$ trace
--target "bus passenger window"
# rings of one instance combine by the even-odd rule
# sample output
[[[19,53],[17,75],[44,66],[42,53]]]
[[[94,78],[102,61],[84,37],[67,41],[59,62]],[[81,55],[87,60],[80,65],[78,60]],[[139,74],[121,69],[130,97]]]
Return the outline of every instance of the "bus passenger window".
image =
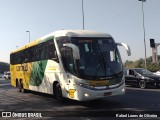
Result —
[[[46,50],[45,47],[45,43],[41,43],[43,44],[38,45],[38,60],[45,60],[46,58],[45,54]]]
[[[32,47],[30,47],[28,51],[28,54],[29,58],[28,62],[32,62],[37,61],[37,57],[38,51],[36,46]]]
[[[24,49],[24,63],[30,62],[29,61],[29,59],[30,55],[29,57],[28,47],[25,51]]]
[[[49,40],[48,42],[47,40],[46,49],[46,59],[50,59],[58,62],[58,60],[55,47],[53,40]]]

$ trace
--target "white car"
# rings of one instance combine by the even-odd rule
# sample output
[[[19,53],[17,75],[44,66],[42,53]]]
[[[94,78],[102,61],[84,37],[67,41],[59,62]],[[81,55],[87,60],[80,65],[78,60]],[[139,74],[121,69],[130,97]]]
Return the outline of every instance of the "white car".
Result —
[[[156,72],[153,74],[160,75],[160,70]]]
[[[10,72],[8,71],[6,72],[4,72],[3,78],[6,80],[10,80]]]

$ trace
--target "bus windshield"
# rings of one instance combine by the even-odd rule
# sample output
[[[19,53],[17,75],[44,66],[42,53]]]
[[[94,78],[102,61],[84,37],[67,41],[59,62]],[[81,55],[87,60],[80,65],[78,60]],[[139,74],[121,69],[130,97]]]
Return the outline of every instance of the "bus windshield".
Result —
[[[121,72],[122,70],[121,60],[120,57],[117,47],[114,42],[112,38],[72,38],[72,43],[76,45],[79,49],[80,53],[80,58],[78,61],[78,68],[80,72],[81,75],[91,77],[108,77]]]
[[[92,79],[106,79],[106,77],[112,77],[116,75],[117,74],[122,72],[122,64],[119,52],[113,38],[91,38],[85,37],[87,38],[81,38],[75,37],[68,40],[67,39],[67,43],[69,42],[75,45],[79,48],[80,59],[76,60],[76,67],[78,70],[78,73],[81,78]],[[72,59],[72,63],[70,58],[66,58],[65,60],[61,60],[66,64],[67,59],[70,59],[68,64],[71,64],[68,66],[72,66],[72,70],[70,69],[68,69],[68,71],[75,74],[77,71],[75,71],[74,67],[73,69],[74,63]],[[65,43],[64,40],[63,43]],[[66,53],[69,54],[69,52]],[[66,66],[68,65],[63,65]],[[69,56],[68,54],[67,56]]]

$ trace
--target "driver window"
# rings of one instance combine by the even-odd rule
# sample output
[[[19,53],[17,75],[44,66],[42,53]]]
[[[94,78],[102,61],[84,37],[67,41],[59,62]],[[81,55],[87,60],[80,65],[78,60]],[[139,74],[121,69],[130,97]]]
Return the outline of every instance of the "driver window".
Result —
[[[63,49],[65,50],[61,49],[62,60],[64,67],[66,70],[67,71],[73,74],[76,74],[75,66],[73,56],[72,50],[68,48]]]
[[[135,76],[135,74],[133,70],[129,70],[129,75],[134,76]]]

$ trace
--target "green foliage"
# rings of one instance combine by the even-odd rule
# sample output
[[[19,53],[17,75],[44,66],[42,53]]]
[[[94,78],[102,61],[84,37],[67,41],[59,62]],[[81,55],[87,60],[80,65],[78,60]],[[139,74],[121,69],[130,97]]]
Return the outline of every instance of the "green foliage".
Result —
[[[128,61],[128,60],[124,63],[124,67],[127,68],[134,68],[135,66],[135,62],[131,61]]]
[[[0,73],[3,74],[4,74],[5,71],[9,71],[9,64],[4,62],[0,62]]]
[[[144,59],[140,58],[139,60],[135,61],[128,61],[128,60],[124,63],[124,67],[127,68],[145,68],[144,63]],[[158,61],[157,65],[156,63],[152,63],[152,57],[149,57],[146,59],[147,63],[147,69],[150,71],[154,72],[160,70],[160,56],[158,56],[159,63]]]
[[[148,70],[154,72],[158,71],[159,69],[160,71],[160,64],[158,65],[155,63],[151,63],[153,64],[148,64],[147,67]]]

